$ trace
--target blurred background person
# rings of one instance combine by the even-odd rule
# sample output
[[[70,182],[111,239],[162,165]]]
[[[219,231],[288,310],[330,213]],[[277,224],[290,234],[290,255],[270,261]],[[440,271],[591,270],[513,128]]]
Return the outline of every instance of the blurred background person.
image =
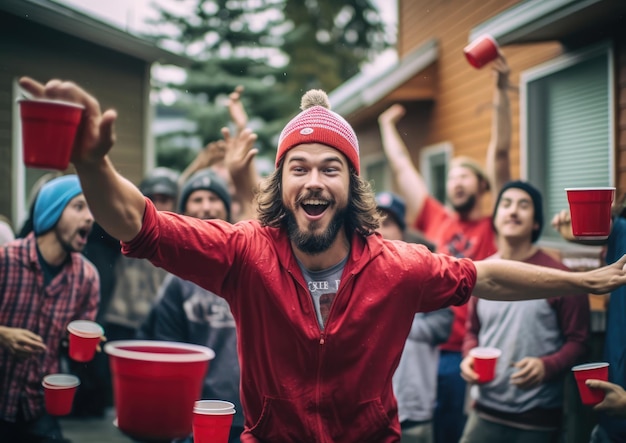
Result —
[[[0,247],[0,286],[2,290],[0,298],[0,434],[3,442],[64,442],[58,420],[45,412],[42,380],[45,375],[59,372],[59,354],[62,339],[67,335],[67,324],[76,319],[95,320],[99,299],[99,278],[96,268],[79,253],[85,248],[94,220],[88,207],[77,176],[70,175],[56,178],[43,185],[37,195],[33,209],[33,231],[24,238]]]
[[[401,428],[401,443],[432,443],[434,439],[433,425],[432,421],[436,402],[437,380],[437,371],[439,360],[439,345],[447,340],[451,331],[453,320],[453,311],[448,308],[431,312],[416,314],[399,363],[392,380],[394,393],[398,403],[398,412]],[[378,231],[386,240],[408,240],[405,219],[405,206],[401,197],[389,192],[383,192],[376,195],[377,209],[385,216]],[[423,244],[432,251],[433,245],[417,235],[412,235],[413,242]]]
[[[471,387],[473,405],[460,443],[498,443],[504,440],[519,443],[560,442],[564,402],[564,379],[570,369],[583,358],[587,350],[590,322],[589,302],[586,293],[546,299],[508,302],[471,298],[469,304],[468,330],[464,342],[464,358],[460,368],[463,378],[470,383],[477,383],[478,376],[473,369],[474,357],[467,355],[470,349],[478,346],[498,348],[502,351],[497,363],[495,380]],[[512,181],[505,185],[497,197],[493,217],[493,224],[498,237],[498,252],[492,259],[516,260],[536,265],[568,270],[563,264],[553,258],[536,246],[544,223],[541,194],[533,185],[522,181]]]
[[[446,197],[450,207],[446,207],[432,196],[424,179],[411,160],[409,152],[396,126],[405,113],[405,109],[396,103],[378,117],[383,148],[396,181],[399,192],[406,202],[406,223],[422,232],[431,241],[435,243],[437,252],[480,261],[496,252],[495,236],[492,230],[490,215],[483,214],[483,200],[489,197],[490,190],[497,194],[502,185],[510,180],[511,114],[508,92],[510,71],[505,56],[501,55],[492,65],[494,72],[493,112],[491,134],[487,150],[486,173],[479,163],[469,157],[454,157],[448,167],[446,183]],[[435,414],[435,442],[440,443],[457,442],[462,433],[466,418],[464,410],[466,394],[466,384],[459,374],[459,365],[462,359],[461,353],[467,315],[467,305],[452,307],[455,317],[451,334],[447,342],[441,345],[438,385],[437,404]]]
[[[226,400],[235,404],[236,413],[233,420],[229,442],[238,443],[243,429],[243,411],[239,395],[240,373],[237,352],[237,337],[235,323],[228,304],[223,298],[175,275],[168,275],[160,288],[158,301],[151,311],[149,316],[140,329],[139,338],[183,342],[207,346],[215,351],[216,356],[210,363],[210,368],[205,378],[201,398]],[[209,167],[192,175],[182,188],[180,200],[180,212],[185,215],[202,219],[217,219],[229,222],[231,198],[227,184]]]

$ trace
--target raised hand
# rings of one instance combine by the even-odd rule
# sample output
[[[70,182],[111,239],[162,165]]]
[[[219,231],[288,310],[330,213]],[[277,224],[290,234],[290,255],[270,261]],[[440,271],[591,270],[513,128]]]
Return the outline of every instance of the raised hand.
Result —
[[[247,128],[240,132],[234,137],[230,134],[230,130],[225,127],[221,130],[226,146],[226,150],[224,162],[234,180],[249,170],[251,162],[258,152],[258,149],[254,148],[254,144],[257,139],[257,135]]]
[[[29,77],[22,77],[19,81],[20,86],[35,98],[42,98],[54,100],[61,100],[84,105],[84,114],[76,136],[71,158],[72,163],[76,164],[85,163],[96,163],[104,158],[115,142],[114,123],[118,114],[113,110],[108,110],[102,114],[99,102],[93,97],[73,82],[63,81],[56,79],[48,81],[45,85]]]
[[[245,88],[239,84],[235,89],[229,96],[229,101],[228,99],[227,106],[229,111],[230,117],[236,128],[238,132],[242,131],[246,128],[248,121],[248,116],[243,105],[241,101],[241,95],[244,89]]]
[[[390,124],[394,125],[405,115],[406,111],[402,105],[398,104],[394,104],[378,116],[378,120],[379,124],[383,125],[384,124]]]
[[[495,74],[497,86],[500,89],[506,89],[510,87],[510,83],[509,79],[510,73],[510,68],[504,56],[501,53],[496,60],[492,63],[492,68]]]

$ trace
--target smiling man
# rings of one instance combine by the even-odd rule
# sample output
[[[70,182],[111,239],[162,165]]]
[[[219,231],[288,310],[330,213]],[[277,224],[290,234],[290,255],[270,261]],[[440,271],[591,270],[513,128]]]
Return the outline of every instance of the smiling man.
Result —
[[[496,443],[502,441],[502,435],[515,442],[552,442],[559,441],[563,409],[563,390],[565,374],[584,356],[587,349],[590,314],[587,294],[553,297],[547,300],[529,300],[517,303],[510,303],[472,298],[468,305],[468,325],[464,343],[465,354],[475,346],[495,347],[502,351],[496,370],[496,378],[489,383],[473,386],[472,393],[474,403],[460,443]],[[524,181],[512,181],[505,185],[497,198],[492,220],[498,239],[498,253],[491,258],[520,261],[560,269],[568,269],[536,246],[544,223],[541,194],[535,187]],[[473,370],[473,357],[467,355],[461,363],[462,377],[470,383],[476,383],[477,375]]]
[[[551,297],[575,289],[601,294],[626,283],[626,257],[611,266],[584,273],[574,273],[505,260],[477,261],[431,253],[424,246],[384,240],[376,232],[380,220],[372,190],[360,174],[358,141],[352,128],[341,116],[331,111],[325,93],[311,90],[303,98],[302,111],[287,124],[279,138],[275,171],[263,182],[257,196],[258,219],[231,224],[220,220],[204,220],[156,210],[134,185],[116,171],[107,155],[115,140],[113,124],[118,114],[112,110],[101,113],[98,101],[74,83],[52,80],[45,85],[24,77],[19,84],[36,97],[61,99],[84,104],[85,112],[72,158],[97,221],[114,237],[121,239],[124,254],[145,258],[175,274],[227,299],[236,323],[241,374],[241,394],[245,417],[241,442],[357,442],[388,443],[400,441],[400,426],[391,382],[416,312],[426,312],[467,302],[471,293],[480,297],[510,300]],[[321,294],[311,292],[310,288],[322,288]],[[319,309],[314,299],[319,295]]]
[[[41,383],[44,376],[59,371],[59,347],[69,322],[78,319],[95,320],[99,299],[99,280],[96,268],[79,253],[84,249],[94,221],[76,175],[70,175],[51,180],[41,188],[35,203],[33,216],[34,232],[25,237],[0,248],[0,435],[2,441],[29,442],[63,441],[61,431],[55,418],[46,414]]]

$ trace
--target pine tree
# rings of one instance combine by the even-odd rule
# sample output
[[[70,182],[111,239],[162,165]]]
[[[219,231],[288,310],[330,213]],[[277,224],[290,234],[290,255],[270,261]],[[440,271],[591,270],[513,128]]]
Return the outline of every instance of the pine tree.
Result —
[[[305,90],[315,87],[330,91],[358,72],[360,65],[390,45],[390,40],[371,0],[196,0],[188,14],[175,14],[163,6],[156,5],[159,17],[155,23],[169,31],[150,37],[169,50],[185,55],[195,61],[187,71],[187,77],[183,84],[166,86],[177,88],[181,94],[174,107],[183,110],[189,118],[198,123],[198,133],[205,144],[220,137],[220,128],[228,123],[228,115],[224,103],[228,95],[238,85],[243,85],[245,89],[242,99],[250,117],[250,125],[258,134],[261,154],[273,155],[278,134],[288,118],[298,112],[299,98]],[[186,161],[190,154],[176,156],[168,146],[171,139],[186,132],[182,130],[171,133],[157,141],[163,160],[170,150],[168,164],[175,157]]]

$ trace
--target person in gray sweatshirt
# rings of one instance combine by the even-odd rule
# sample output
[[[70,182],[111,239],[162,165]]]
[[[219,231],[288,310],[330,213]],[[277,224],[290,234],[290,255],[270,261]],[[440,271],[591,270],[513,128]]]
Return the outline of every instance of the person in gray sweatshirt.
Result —
[[[393,389],[398,403],[398,411],[401,428],[401,443],[433,443],[434,439],[432,420],[436,401],[439,354],[438,345],[447,341],[451,331],[454,318],[453,310],[447,308],[430,312],[416,314],[398,366],[392,378]],[[378,231],[385,239],[410,241],[423,244],[432,251],[435,246],[418,234],[406,229],[404,201],[398,196],[389,192],[383,192],[376,195],[377,208],[385,216]]]
[[[466,381],[474,384],[471,389],[472,408],[461,439],[461,443],[483,443],[507,441],[522,443],[545,443],[559,441],[562,420],[564,375],[586,354],[590,317],[588,298],[586,294],[539,300],[530,300],[517,303],[472,299],[469,306],[468,329],[463,345],[464,358],[461,364],[461,374]],[[567,268],[536,246],[543,224],[542,198],[540,192],[527,182],[513,181],[504,186],[497,198],[492,220],[498,236],[498,252],[493,258],[516,260],[538,265],[563,269]],[[469,350],[477,346],[495,347],[503,351],[497,363],[495,378],[489,382],[477,384],[478,376],[473,370],[474,358],[468,355]]]

